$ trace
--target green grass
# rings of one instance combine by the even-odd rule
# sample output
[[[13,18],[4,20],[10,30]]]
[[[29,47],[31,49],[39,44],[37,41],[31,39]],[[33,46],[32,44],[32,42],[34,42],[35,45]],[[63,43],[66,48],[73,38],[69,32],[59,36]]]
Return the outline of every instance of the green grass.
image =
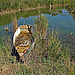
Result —
[[[39,9],[37,9],[35,10],[26,11],[15,13],[14,15],[12,12],[12,14],[0,16],[0,26],[2,26],[10,23],[14,20],[14,16],[18,19],[21,17],[25,18],[30,16],[34,16],[39,14]],[[47,7],[46,9],[40,9],[41,13],[47,13],[49,12],[44,12],[42,11],[46,11]]]
[[[1,38],[0,51],[0,71],[1,71],[0,73],[4,75],[8,74],[9,75],[74,75],[75,69],[74,61],[71,61],[70,54],[70,49],[68,45],[66,48],[66,45],[65,47],[63,43],[62,45],[60,39],[59,41],[57,36],[58,34],[54,31],[49,31],[47,34],[48,19],[42,14],[43,15],[39,15],[37,19],[36,17],[34,20],[35,31],[36,29],[34,36],[35,40],[37,37],[36,43],[34,44],[36,44],[34,49],[32,49],[29,53],[25,58],[25,59],[24,63],[18,62],[20,63],[16,63],[16,60],[14,56],[12,57],[10,54],[10,50],[12,49],[11,40],[9,37],[5,36],[5,38]],[[12,61],[14,62],[12,65]]]
[[[12,10],[16,9],[14,10],[19,9],[23,9],[31,7],[35,7],[44,6],[49,6],[50,2],[51,3],[55,4],[53,5],[58,4],[70,4],[73,8],[75,6],[74,3],[75,1],[73,0],[15,0],[17,1],[13,0],[0,0],[0,11],[9,10],[9,11]]]
[[[19,8],[22,9],[30,7],[37,7],[45,5],[47,5],[48,1],[44,0],[31,0],[33,1],[29,0],[18,0],[14,1],[16,0],[10,0],[12,1],[8,0],[9,1],[5,0],[6,1],[1,0],[0,5],[0,11],[4,10],[8,10],[19,9]]]

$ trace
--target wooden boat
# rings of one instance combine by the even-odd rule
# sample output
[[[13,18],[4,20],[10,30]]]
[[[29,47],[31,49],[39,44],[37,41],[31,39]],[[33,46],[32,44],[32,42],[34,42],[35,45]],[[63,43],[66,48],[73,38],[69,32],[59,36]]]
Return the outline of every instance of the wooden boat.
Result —
[[[34,43],[32,42],[34,42],[33,38],[34,30],[33,28],[35,28],[31,25],[22,25],[19,27],[18,28],[15,32],[13,38],[13,47],[14,45],[13,51],[16,56],[18,60],[23,59],[26,54],[29,50],[32,50],[30,49],[34,47]]]

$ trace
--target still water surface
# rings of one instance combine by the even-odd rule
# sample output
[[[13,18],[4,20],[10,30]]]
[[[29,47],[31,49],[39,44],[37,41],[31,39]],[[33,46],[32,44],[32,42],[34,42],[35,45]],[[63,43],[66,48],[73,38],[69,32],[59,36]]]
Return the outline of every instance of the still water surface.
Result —
[[[65,9],[51,9],[53,10],[47,9],[43,9],[39,10],[35,10],[29,11],[25,11],[14,14],[6,15],[4,16],[0,16],[0,36],[6,35],[9,36],[10,34],[13,35],[12,32],[13,32],[12,27],[12,25],[13,21],[12,23],[13,16],[16,16],[18,20],[17,21],[18,26],[23,25],[25,21],[25,24],[28,24],[33,25],[34,23],[33,18],[37,17],[39,14],[44,14],[45,17],[49,19],[47,20],[50,21],[49,24],[48,29],[52,29],[50,30],[54,29],[59,33],[59,37],[60,39],[63,38],[63,43],[67,45],[69,44],[73,53],[74,56],[75,52],[75,14],[70,13],[70,11]],[[4,31],[5,26],[8,26],[10,29],[11,30],[7,32],[5,31]],[[72,33],[72,36],[70,36],[70,33]]]

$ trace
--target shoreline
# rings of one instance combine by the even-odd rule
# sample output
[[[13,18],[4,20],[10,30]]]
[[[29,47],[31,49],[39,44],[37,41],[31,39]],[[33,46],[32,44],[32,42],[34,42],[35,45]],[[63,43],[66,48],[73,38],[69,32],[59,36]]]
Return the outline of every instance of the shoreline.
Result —
[[[42,6],[40,7],[31,8],[21,9],[9,11],[6,11],[0,12],[0,15],[5,15],[13,13],[15,13],[23,11],[27,11],[32,10],[45,8],[49,8],[49,6],[43,6],[45,7]]]
[[[4,11],[0,12],[0,15],[7,15],[8,14],[15,13],[23,11],[27,11],[32,10],[45,8],[51,8],[48,6],[39,6],[41,7],[36,7],[32,8],[28,7],[30,8],[21,9],[9,11]],[[60,4],[56,5],[53,5],[53,8],[62,6],[66,6],[66,4]]]
[[[14,10],[8,11],[4,11],[0,12],[0,16],[9,14],[14,13],[21,12],[22,11],[26,11],[38,9],[46,8],[50,8],[50,6],[41,6],[39,7],[31,7],[23,9]],[[57,7],[66,6],[68,5],[66,4],[59,4],[57,5],[53,5],[53,8]],[[70,12],[75,13],[75,11],[73,10]]]

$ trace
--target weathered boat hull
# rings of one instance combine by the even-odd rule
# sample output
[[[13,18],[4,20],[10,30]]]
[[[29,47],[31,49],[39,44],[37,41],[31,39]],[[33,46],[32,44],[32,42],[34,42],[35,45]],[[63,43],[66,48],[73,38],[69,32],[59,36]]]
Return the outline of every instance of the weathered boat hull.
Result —
[[[14,56],[15,54],[18,60],[19,60],[23,58],[26,54],[28,52],[28,48],[29,50],[31,45],[32,45],[33,41],[33,35],[32,37],[33,33],[33,26],[29,25],[22,25],[19,27],[18,28],[14,34],[13,39],[13,50]]]

